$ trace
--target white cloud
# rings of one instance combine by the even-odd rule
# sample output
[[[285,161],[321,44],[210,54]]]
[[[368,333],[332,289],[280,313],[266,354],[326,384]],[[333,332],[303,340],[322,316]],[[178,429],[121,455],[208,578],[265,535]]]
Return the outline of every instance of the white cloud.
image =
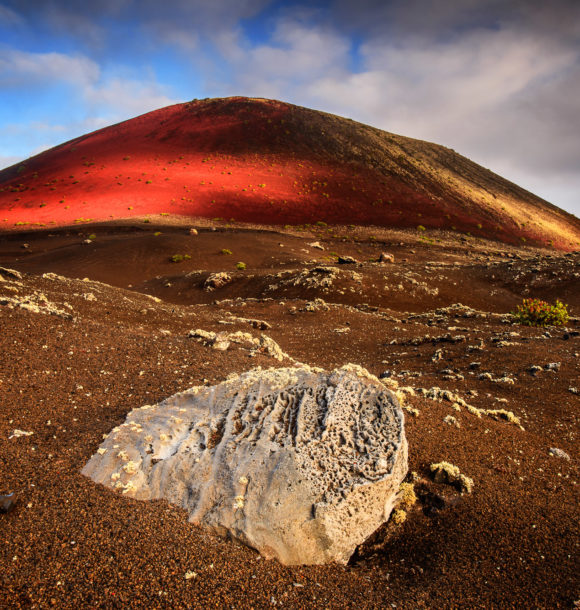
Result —
[[[221,86],[225,92],[273,97],[347,116],[389,131],[444,144],[514,181],[521,179],[524,186],[533,184],[540,194],[558,194],[560,203],[580,216],[580,207],[570,189],[570,196],[548,185],[567,179],[571,190],[580,160],[580,50],[567,39],[541,35],[511,23],[491,28],[472,27],[452,36],[403,39],[373,36],[359,48],[359,69],[352,71],[351,38],[337,29],[315,26],[286,18],[280,19],[268,44],[247,48],[240,39],[227,51],[234,78]]]
[[[30,98],[30,105],[38,97],[41,101],[39,106],[43,119],[0,125],[0,154],[5,165],[11,163],[17,151],[24,158],[83,134],[155,109],[177,102],[151,73],[144,73],[137,79],[132,72],[122,75],[105,76],[96,62],[82,55],[72,56],[60,53],[29,53],[13,50],[4,50],[0,55],[0,87],[6,91],[33,90],[33,97],[22,95]],[[60,85],[66,85],[66,93],[61,93],[62,102],[59,108],[44,107],[42,101],[43,91],[50,92]]]
[[[0,84],[5,90],[22,87],[49,88],[59,84],[72,86],[75,97],[67,101],[73,105],[81,101],[91,115],[104,113],[114,118],[127,118],[136,114],[149,111],[176,102],[167,93],[166,89],[157,82],[151,74],[143,74],[141,79],[132,78],[131,75],[104,77],[98,64],[85,56],[80,55],[72,56],[61,53],[30,53],[10,49],[0,52]]]
[[[280,98],[291,101],[297,99],[309,85],[323,78],[330,76],[338,81],[346,75],[345,68],[349,60],[350,42],[330,29],[320,28],[309,28],[295,19],[282,19],[278,23],[268,44],[247,48],[240,37],[228,37],[221,47],[232,69],[233,77],[228,83],[214,83],[218,89],[226,93]]]
[[[55,82],[62,82],[71,83],[82,86],[98,81],[100,74],[99,66],[95,62],[84,56],[72,56],[61,53],[35,53],[25,52],[13,49],[3,49],[0,53],[0,85],[4,88],[13,88],[34,85],[51,85]]]
[[[178,101],[166,94],[165,89],[151,78],[143,81],[115,77],[107,80],[103,83],[92,84],[82,90],[82,95],[89,109],[96,113],[105,112],[109,115],[118,118],[127,118],[175,103]]]

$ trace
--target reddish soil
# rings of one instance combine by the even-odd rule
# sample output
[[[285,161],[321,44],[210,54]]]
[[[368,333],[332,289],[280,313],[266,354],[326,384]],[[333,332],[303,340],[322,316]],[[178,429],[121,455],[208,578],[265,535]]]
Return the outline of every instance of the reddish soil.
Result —
[[[263,223],[301,225],[319,222],[402,227],[447,229],[511,243],[547,244],[569,251],[580,245],[580,220],[442,146],[398,136],[332,115],[271,100],[230,98],[193,102],[168,107],[78,138],[0,172],[0,226],[16,227],[57,225],[140,216],[179,215]]]
[[[197,236],[179,219],[162,218],[163,223],[104,223],[0,235],[0,265],[21,272],[22,277],[0,269],[1,370],[0,377],[0,494],[14,492],[18,501],[12,513],[0,515],[0,606],[15,608],[260,607],[403,608],[571,608],[580,597],[578,564],[579,480],[578,432],[580,335],[580,254],[517,247],[451,233],[320,226],[310,231],[277,230],[196,220]],[[253,550],[216,537],[189,523],[185,512],[162,501],[140,502],[103,488],[79,474],[106,434],[134,408],[151,404],[194,385],[219,383],[233,372],[281,364],[264,354],[253,355],[237,345],[222,353],[188,338],[189,329],[267,333],[294,359],[329,369],[351,361],[415,389],[415,395],[405,394],[407,407],[419,410],[418,417],[406,412],[410,476],[419,498],[402,525],[385,524],[362,546],[348,566],[288,567],[263,559]],[[506,314],[525,296],[565,300],[572,316],[566,327],[542,329],[518,326]],[[507,409],[520,419],[522,427],[421,396],[418,389],[436,387],[450,390],[478,409]],[[432,481],[429,464],[447,459],[475,481],[472,494]],[[203,286],[210,272],[230,272],[233,281],[209,293]],[[262,332],[230,316],[266,320],[273,328]],[[325,275],[336,267],[331,285],[311,287],[306,280]],[[375,263],[382,250],[394,254],[395,263]],[[337,264],[335,254],[354,256],[359,264]],[[550,455],[551,447],[568,453],[570,460]],[[449,414],[457,418],[460,428],[443,422]],[[170,262],[173,254],[190,255],[181,263]],[[39,311],[27,310],[26,303],[36,303]],[[14,437],[15,429],[34,434]]]

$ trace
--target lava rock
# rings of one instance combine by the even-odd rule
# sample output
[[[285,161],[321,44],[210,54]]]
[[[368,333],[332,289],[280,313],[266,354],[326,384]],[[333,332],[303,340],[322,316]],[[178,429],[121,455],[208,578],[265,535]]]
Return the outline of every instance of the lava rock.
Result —
[[[350,256],[339,256],[338,259],[338,264],[358,264],[358,261],[354,258]]]
[[[378,262],[383,263],[393,263],[395,262],[394,255],[388,253],[382,252],[378,258]]]
[[[12,493],[7,495],[0,495],[0,513],[6,514],[10,512],[14,508],[16,501],[15,495],[16,494]]]
[[[163,498],[188,510],[191,521],[217,534],[238,540],[287,565],[303,564],[346,563],[359,545],[390,517],[400,485],[407,472],[407,447],[402,410],[394,395],[363,368],[348,364],[331,372],[306,367],[249,371],[212,387],[197,386],[155,405],[133,410],[122,425],[115,428],[84,468],[83,473],[98,482],[140,500]]]

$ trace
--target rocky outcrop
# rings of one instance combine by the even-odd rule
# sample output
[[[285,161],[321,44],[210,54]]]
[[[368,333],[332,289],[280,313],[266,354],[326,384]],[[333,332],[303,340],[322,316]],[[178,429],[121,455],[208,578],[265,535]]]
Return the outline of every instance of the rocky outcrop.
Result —
[[[261,334],[260,337],[255,337],[248,333],[238,331],[234,333],[206,331],[202,329],[189,330],[188,336],[214,349],[221,351],[226,351],[233,344],[249,350],[251,354],[255,354],[259,353],[266,354],[281,362],[285,359],[295,362],[293,358],[282,350],[276,342],[265,334]]]
[[[394,257],[395,256],[389,253],[382,252],[378,258],[378,262],[383,263],[393,263],[395,262]]]
[[[347,256],[345,255],[343,256],[339,256],[337,260],[338,264],[357,264],[358,262],[356,259],[351,256]]]
[[[394,396],[374,377],[359,367],[351,365],[329,372],[307,367],[263,370],[256,369],[212,387],[195,387],[154,406],[146,406],[131,412],[124,423],[114,429],[82,471],[96,481],[140,500],[163,498],[188,510],[190,520],[218,534],[230,536],[285,564],[346,563],[356,547],[389,518],[408,465],[403,413]]]
[[[231,275],[225,272],[211,273],[206,279],[204,283],[204,290],[208,291],[212,291],[216,289],[220,288],[226,285],[231,282]]]

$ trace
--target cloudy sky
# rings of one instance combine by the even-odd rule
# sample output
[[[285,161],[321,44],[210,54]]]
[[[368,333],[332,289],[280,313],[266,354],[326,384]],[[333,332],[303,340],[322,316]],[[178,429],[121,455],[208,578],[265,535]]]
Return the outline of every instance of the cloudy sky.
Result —
[[[40,151],[87,132],[169,104],[197,98],[239,95],[275,98],[345,116],[394,132],[447,145],[580,217],[580,0],[336,0],[332,1],[218,0],[0,0],[0,167],[7,166]]]

